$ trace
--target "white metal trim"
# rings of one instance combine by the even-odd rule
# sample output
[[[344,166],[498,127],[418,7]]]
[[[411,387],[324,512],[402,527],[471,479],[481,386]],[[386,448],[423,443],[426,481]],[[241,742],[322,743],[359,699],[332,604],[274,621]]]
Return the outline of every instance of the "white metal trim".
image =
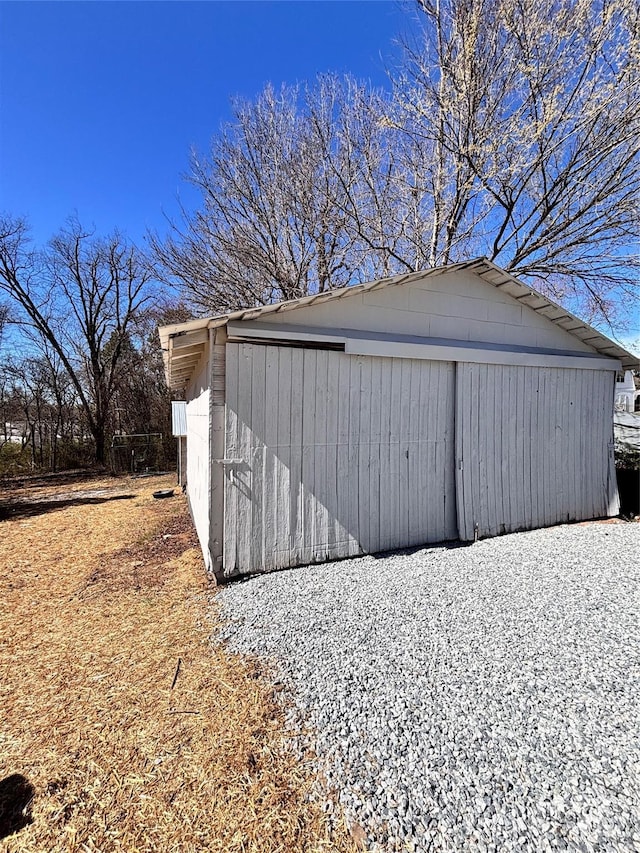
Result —
[[[361,339],[347,339],[345,343],[345,353],[355,355],[450,361],[471,363],[570,368],[619,371],[622,363],[616,359],[568,354],[551,354],[539,352],[523,352],[501,349],[492,349],[450,345],[425,344]]]
[[[352,329],[335,329],[332,333],[321,327],[236,322],[227,324],[229,337],[239,336],[246,341],[251,338],[275,340],[310,341],[324,341],[332,343],[345,343],[345,352],[355,355],[385,356],[400,358],[411,358],[493,364],[578,368],[615,371],[620,369],[620,361],[612,357],[606,357],[588,353],[582,354],[575,352],[552,352],[529,347],[521,349],[475,342],[462,342],[451,340],[420,338],[408,339],[412,336],[395,337],[388,333],[374,334]]]
[[[333,334],[325,328],[308,327],[279,324],[261,324],[253,322],[249,324],[240,322],[229,322],[227,326],[228,338],[240,337],[244,340],[250,338],[275,340],[279,339],[297,341],[310,341],[321,340],[328,343],[343,343],[345,339],[345,334]]]

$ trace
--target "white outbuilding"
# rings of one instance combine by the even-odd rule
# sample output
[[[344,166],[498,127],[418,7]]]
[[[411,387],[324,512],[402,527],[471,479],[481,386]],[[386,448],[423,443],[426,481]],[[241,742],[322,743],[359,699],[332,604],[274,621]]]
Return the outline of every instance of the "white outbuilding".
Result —
[[[160,328],[168,386],[185,391],[187,430],[187,494],[208,569],[220,580],[242,574],[450,540],[463,541],[576,520],[617,515],[619,508],[613,454],[614,386],[617,372],[638,367],[637,358],[581,320],[485,258],[321,293],[290,301]]]

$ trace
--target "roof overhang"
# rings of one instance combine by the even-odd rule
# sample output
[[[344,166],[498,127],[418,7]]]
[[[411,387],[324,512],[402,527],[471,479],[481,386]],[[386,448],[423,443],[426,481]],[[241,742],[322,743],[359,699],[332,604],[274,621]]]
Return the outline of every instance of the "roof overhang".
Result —
[[[469,261],[430,269],[309,295],[298,299],[235,311],[224,314],[159,328],[167,385],[174,390],[185,388],[192,378],[208,344],[209,330],[225,326],[230,322],[256,320],[268,314],[282,314],[298,308],[353,296],[370,291],[407,284],[429,277],[464,271],[470,271],[546,318],[592,348],[602,356],[619,361],[624,369],[640,369],[640,359],[606,336],[555,302],[484,257]]]
[[[165,376],[168,387],[173,390],[184,389],[193,376],[195,371],[207,348],[209,339],[209,318],[203,318],[184,323],[159,327],[159,333],[164,364]]]

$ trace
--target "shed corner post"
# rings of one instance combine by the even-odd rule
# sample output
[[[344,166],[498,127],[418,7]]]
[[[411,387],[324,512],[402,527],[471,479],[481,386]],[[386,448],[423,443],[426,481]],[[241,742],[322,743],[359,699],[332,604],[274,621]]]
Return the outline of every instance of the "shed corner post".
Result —
[[[213,461],[224,458],[225,448],[226,398],[225,389],[225,373],[226,327],[209,328],[211,358],[210,363],[210,453],[209,457],[210,475],[210,505],[209,550],[211,564],[210,569],[218,583],[224,580],[223,558],[224,552],[224,497],[225,475],[224,467]]]
[[[615,445],[614,422],[616,387],[616,379],[617,373],[613,371],[613,405],[611,406],[610,425],[608,432],[609,439],[608,444],[607,473],[607,513],[608,517],[614,517],[619,515],[621,507],[620,498],[618,487],[615,457]]]

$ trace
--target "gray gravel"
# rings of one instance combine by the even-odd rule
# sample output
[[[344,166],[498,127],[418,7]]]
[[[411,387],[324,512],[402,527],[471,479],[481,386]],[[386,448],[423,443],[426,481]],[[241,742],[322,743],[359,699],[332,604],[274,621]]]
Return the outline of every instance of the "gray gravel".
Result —
[[[562,526],[501,537],[458,548],[437,547],[379,558],[367,557],[259,576],[223,589],[216,595],[229,622],[223,634],[234,649],[273,659],[295,702],[296,726],[310,725],[320,766],[350,819],[364,829],[372,851],[640,851],[640,524]]]

